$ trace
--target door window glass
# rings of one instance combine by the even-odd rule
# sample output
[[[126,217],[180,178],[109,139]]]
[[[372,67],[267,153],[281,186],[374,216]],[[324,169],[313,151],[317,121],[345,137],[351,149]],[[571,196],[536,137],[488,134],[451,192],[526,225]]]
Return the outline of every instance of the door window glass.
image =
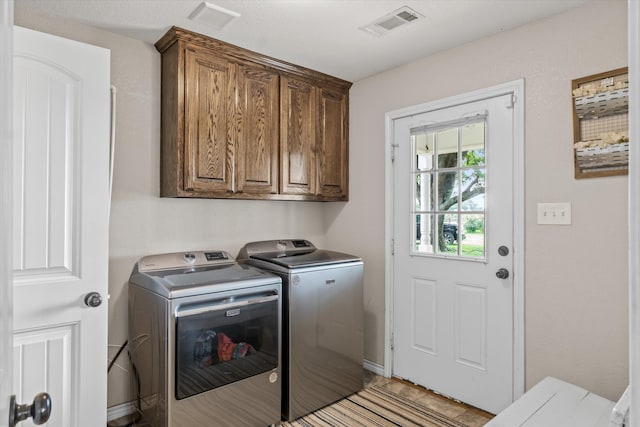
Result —
[[[485,181],[486,169],[485,147],[486,137],[486,117],[481,117],[466,122],[412,129],[412,152],[414,169],[412,173],[413,208],[411,212],[412,233],[414,237],[413,254],[462,257],[476,259],[485,259],[485,244],[484,229],[486,213],[485,199],[486,185]]]

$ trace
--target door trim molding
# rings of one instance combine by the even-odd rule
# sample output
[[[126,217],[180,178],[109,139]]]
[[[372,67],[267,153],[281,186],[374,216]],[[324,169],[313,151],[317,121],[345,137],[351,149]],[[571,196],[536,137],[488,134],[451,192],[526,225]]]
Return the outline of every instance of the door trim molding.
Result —
[[[630,408],[630,426],[640,426],[640,364],[638,360],[640,353],[640,263],[638,260],[640,255],[640,169],[638,165],[638,154],[637,145],[630,147],[629,174],[629,332],[629,354],[631,391]],[[628,36],[629,84],[629,135],[638,135],[640,131],[640,122],[638,118],[640,97],[640,80],[637,76],[640,69],[640,55],[638,51],[640,47],[640,2],[628,0]]]
[[[394,121],[405,117],[508,94],[515,95],[514,112],[514,144],[513,148],[514,182],[514,232],[513,269],[520,274],[514,274],[513,287],[514,318],[513,351],[514,370],[513,375],[513,400],[524,394],[525,382],[525,364],[524,309],[525,247],[524,150],[524,78],[514,81],[446,98],[392,111],[385,114],[385,272],[385,321],[384,344],[384,376],[388,377],[392,375],[393,356],[392,351],[393,316],[393,288],[394,266],[391,251],[393,243],[393,209],[394,203],[392,157],[394,133]]]

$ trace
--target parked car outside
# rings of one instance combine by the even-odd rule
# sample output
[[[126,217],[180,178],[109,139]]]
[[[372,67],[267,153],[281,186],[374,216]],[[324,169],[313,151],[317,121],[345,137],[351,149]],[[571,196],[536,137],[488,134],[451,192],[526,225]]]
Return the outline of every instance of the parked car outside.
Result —
[[[458,228],[457,224],[449,223],[443,223],[443,239],[446,244],[450,245],[458,241]],[[416,240],[419,240],[421,236],[420,225],[420,216],[418,216],[416,223]],[[463,233],[461,236],[461,240],[464,240],[465,236]]]
[[[458,229],[457,224],[447,224],[446,222],[443,226],[443,238],[446,244],[452,244],[456,241],[458,241]],[[463,233],[461,240],[464,240],[464,235]]]

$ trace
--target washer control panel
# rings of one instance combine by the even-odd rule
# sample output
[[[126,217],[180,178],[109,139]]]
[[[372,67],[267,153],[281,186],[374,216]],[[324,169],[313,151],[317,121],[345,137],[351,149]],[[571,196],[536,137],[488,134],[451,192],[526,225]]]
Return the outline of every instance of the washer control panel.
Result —
[[[138,266],[139,271],[154,271],[181,268],[186,268],[219,265],[230,264],[235,262],[234,258],[229,255],[226,251],[211,250],[209,251],[198,251],[180,252],[161,254],[144,257],[139,261]]]
[[[257,255],[270,254],[281,257],[305,253],[316,251],[316,248],[310,241],[302,239],[282,239],[278,240],[260,241],[247,243],[240,251],[237,257],[238,260],[245,260]]]

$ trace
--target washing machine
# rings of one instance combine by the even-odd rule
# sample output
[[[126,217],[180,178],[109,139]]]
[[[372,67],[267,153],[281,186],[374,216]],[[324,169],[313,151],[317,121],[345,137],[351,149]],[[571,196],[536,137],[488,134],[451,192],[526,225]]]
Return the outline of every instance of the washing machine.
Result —
[[[280,276],[283,281],[283,376],[283,419],[294,420],[361,390],[363,386],[363,262],[360,257],[333,251],[317,249],[310,241],[301,239],[249,242],[239,251],[237,262],[251,265]]]
[[[226,427],[248,426],[262,427],[279,423],[281,416],[281,374],[282,286],[280,277],[246,264],[238,264],[227,252],[215,250],[163,254],[144,257],[134,266],[128,285],[129,307],[129,349],[131,360],[131,396],[136,406],[137,418],[135,425],[161,427],[221,426]]]

